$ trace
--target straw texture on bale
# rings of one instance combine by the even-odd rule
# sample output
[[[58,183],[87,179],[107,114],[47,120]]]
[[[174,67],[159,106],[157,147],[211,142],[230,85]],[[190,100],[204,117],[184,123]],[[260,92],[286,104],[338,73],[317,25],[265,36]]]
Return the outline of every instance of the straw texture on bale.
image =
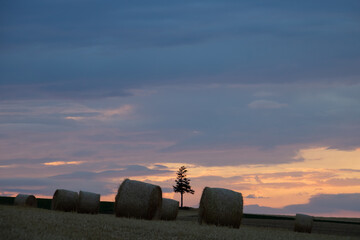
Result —
[[[80,191],[79,194],[78,205],[77,209],[78,213],[85,213],[96,214],[99,212],[100,204],[100,194],[90,192]]]
[[[179,202],[175,200],[171,199],[163,198],[162,201],[161,216],[161,220],[175,220],[177,216],[179,209]]]
[[[213,188],[205,187],[202,193],[199,209],[199,213],[198,220],[200,224],[204,223],[209,224],[213,224],[223,226],[229,226],[235,228],[239,228],[241,223],[243,212],[243,198],[241,193],[235,192],[231,190],[220,188]]]
[[[295,232],[298,232],[311,233],[313,225],[313,217],[308,215],[302,214],[296,214],[294,229]]]
[[[78,199],[78,193],[76,192],[63,189],[57,189],[54,194],[53,197],[51,205],[52,210],[66,211],[67,212],[72,211],[76,211],[77,207]]]
[[[162,197],[162,192],[160,187],[158,186],[142,182],[128,179],[125,179],[120,186],[117,194],[115,200],[115,213],[117,217],[124,217],[144,219],[150,220],[155,219],[160,219],[161,215]]]
[[[18,194],[15,198],[14,203],[14,205],[23,206],[33,207],[37,207],[37,200],[35,196],[33,195]]]

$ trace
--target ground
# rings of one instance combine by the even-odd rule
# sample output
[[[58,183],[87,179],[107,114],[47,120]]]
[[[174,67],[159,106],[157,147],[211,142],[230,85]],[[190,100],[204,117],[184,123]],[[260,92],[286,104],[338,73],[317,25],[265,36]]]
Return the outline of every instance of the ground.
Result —
[[[244,221],[240,229],[231,229],[233,228],[199,225],[196,221],[196,210],[184,211],[180,211],[177,221],[152,221],[121,218],[117,218],[113,215],[109,214],[103,214],[93,215],[61,212],[42,209],[0,205],[0,235],[2,239],[202,239],[244,239],[248,240],[259,239],[297,239],[301,240],[314,239],[324,240],[341,239],[355,240],[360,238],[353,236],[343,236],[335,235],[295,233],[291,229],[274,227],[258,227],[252,226]],[[354,227],[359,228],[359,225],[351,225]]]

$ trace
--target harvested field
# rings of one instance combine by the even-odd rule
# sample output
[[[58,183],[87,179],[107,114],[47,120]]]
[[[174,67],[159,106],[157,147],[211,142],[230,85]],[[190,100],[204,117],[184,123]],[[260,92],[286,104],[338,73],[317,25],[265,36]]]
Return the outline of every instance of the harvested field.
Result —
[[[117,218],[113,215],[104,214],[92,215],[78,214],[74,212],[66,212],[52,211],[43,209],[25,208],[14,206],[0,206],[0,234],[3,239],[191,239],[245,239],[249,240],[258,239],[297,239],[301,240],[314,239],[326,240],[345,239],[351,240],[360,239],[355,237],[345,237],[316,234],[295,233],[286,229],[254,227],[245,224],[241,225],[240,229],[234,229],[226,227],[206,226],[201,226],[190,221],[183,221],[182,218],[198,220],[194,216],[195,210],[190,210],[190,214],[181,210],[180,218],[175,221],[152,221],[122,218]]]
[[[360,240],[360,219],[338,218],[328,218],[321,217],[315,218],[312,233],[321,234],[326,234],[340,236],[347,236],[358,237]],[[242,221],[241,226],[263,228],[283,229],[284,230],[293,231],[294,227],[294,217],[284,216],[283,217],[279,216],[277,218],[273,219],[274,216],[266,215],[245,214],[245,215]],[[188,221],[192,221],[196,222],[198,217],[198,209],[192,209],[190,210],[180,210],[178,215],[177,220]]]
[[[324,234],[328,234],[340,236],[360,236],[360,223],[359,225],[339,223],[323,222],[314,222],[312,233]],[[244,226],[264,227],[284,229],[291,231],[294,229],[294,221],[289,220],[255,219],[247,219],[245,218],[243,222]]]

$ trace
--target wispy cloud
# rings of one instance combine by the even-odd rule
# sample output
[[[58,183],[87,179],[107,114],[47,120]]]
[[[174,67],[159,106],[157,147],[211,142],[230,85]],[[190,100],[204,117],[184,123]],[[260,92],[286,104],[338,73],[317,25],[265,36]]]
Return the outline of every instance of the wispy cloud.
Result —
[[[57,175],[51,177],[49,178],[56,179],[116,179],[128,177],[144,176],[148,176],[166,174],[170,173],[171,171],[164,169],[158,170],[160,169],[150,169],[144,166],[138,165],[129,165],[122,168],[114,170],[108,170],[97,172],[93,172],[79,171],[65,174]]]
[[[352,186],[360,186],[360,178],[333,178],[328,180],[327,179],[326,183],[332,186],[343,186],[347,187]]]
[[[64,161],[60,161],[60,159],[58,158],[53,158],[49,157],[47,158],[37,158],[31,157],[33,158],[20,158],[4,159],[0,159],[0,166],[13,165],[17,166],[20,165],[29,165],[42,164],[46,165],[46,163],[55,162],[60,163],[58,162],[62,162],[66,163]]]
[[[262,196],[257,196],[254,194],[250,194],[246,196],[245,197],[245,198],[252,199],[258,199],[267,198]]]
[[[267,100],[257,100],[248,104],[248,107],[254,109],[277,109],[287,107],[288,105],[283,103],[279,103],[275,101]]]
[[[63,114],[68,115],[70,115],[65,117],[65,119],[69,120],[82,121],[94,120],[99,121],[107,121],[117,119],[121,119],[121,118],[129,116],[134,110],[134,106],[127,104],[118,108],[112,109],[103,109],[99,110],[88,108],[83,109],[78,111],[74,110],[70,111],[64,111]]]

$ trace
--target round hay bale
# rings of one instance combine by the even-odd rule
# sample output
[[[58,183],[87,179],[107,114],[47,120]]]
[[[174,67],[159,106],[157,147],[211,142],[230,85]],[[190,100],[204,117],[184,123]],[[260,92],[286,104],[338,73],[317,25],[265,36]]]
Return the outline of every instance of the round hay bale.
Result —
[[[90,192],[80,191],[79,194],[78,204],[78,208],[77,209],[78,213],[85,213],[96,214],[99,212],[100,204],[100,194]]]
[[[54,194],[53,196],[51,208],[53,210],[63,211],[67,212],[72,211],[76,211],[77,207],[78,199],[78,193],[76,192],[63,189],[57,189]]]
[[[163,198],[162,201],[161,216],[161,220],[175,220],[177,216],[179,208],[179,202],[175,200],[171,199]]]
[[[198,220],[200,224],[204,223],[209,224],[213,224],[223,226],[229,226],[235,228],[239,228],[242,219],[243,211],[243,198],[241,193],[235,192],[231,190],[220,188],[213,188],[205,187],[202,193],[199,209],[199,213]]]
[[[125,179],[120,186],[117,194],[115,200],[115,213],[117,217],[124,217],[144,219],[150,220],[153,219],[160,219],[161,214],[162,198],[162,192],[160,187],[158,186],[142,182],[128,179]]]
[[[302,214],[296,214],[295,222],[294,227],[294,231],[297,232],[311,233],[313,225],[313,217],[308,215]]]
[[[15,197],[14,204],[15,205],[22,206],[33,207],[37,208],[37,200],[35,196],[33,195],[19,194]]]

